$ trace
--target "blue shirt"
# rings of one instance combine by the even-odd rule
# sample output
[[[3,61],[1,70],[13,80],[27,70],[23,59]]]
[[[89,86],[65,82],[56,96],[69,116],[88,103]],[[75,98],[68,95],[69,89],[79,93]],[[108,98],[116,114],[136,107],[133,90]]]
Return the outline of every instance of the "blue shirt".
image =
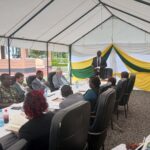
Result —
[[[94,108],[98,97],[98,93],[95,93],[97,92],[92,89],[88,89],[90,90],[87,90],[85,94],[83,96],[86,101],[90,102],[91,106],[91,107],[92,112]]]

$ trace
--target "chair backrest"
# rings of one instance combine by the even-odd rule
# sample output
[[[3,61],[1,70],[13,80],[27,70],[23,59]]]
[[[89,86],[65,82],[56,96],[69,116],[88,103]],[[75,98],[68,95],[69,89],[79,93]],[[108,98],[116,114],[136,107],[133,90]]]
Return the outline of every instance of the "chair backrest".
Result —
[[[64,109],[62,109],[55,114],[52,120],[52,122],[50,132],[50,137],[49,150],[72,150],[83,150],[86,144],[88,131],[89,123],[90,109],[90,105],[88,102],[84,101],[80,101]]]
[[[58,88],[55,88],[53,83],[53,79],[52,81],[54,74],[55,76],[56,72],[50,72],[48,76],[49,87],[50,87],[51,92],[56,91],[54,90],[58,90]]]
[[[111,87],[111,83],[109,82],[100,86],[100,93],[101,93],[105,91],[109,88]]]
[[[10,84],[12,85],[15,84],[16,81],[15,76],[10,76],[11,80]]]
[[[136,75],[135,74],[131,74],[128,82],[127,89],[127,93],[130,94],[132,92],[134,85],[136,77]]]
[[[116,99],[117,101],[121,101],[122,100],[124,95],[125,95],[127,87],[128,82],[127,79],[122,79],[120,80],[119,80],[117,85],[116,88]]]
[[[28,76],[26,79],[27,84],[32,90],[32,82],[36,77],[36,75],[30,75],[32,76]]]
[[[112,77],[113,73],[113,72],[112,68],[105,68],[104,71],[104,78],[107,78]]]
[[[109,89],[101,94],[98,100],[98,105],[96,115],[96,117],[93,123],[90,128],[91,133],[92,132],[96,132],[94,133],[104,131],[107,127],[110,121],[114,107],[116,96],[115,89],[111,88],[109,88]]]

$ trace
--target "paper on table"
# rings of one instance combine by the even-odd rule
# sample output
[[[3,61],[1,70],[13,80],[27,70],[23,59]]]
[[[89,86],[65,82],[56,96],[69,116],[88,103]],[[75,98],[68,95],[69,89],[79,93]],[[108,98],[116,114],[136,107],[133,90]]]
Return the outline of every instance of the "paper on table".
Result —
[[[8,125],[5,126],[5,129],[8,130],[16,132],[18,132],[18,131],[22,125],[26,123],[28,120],[25,116],[24,112],[20,111],[12,111],[12,113],[10,113],[9,117],[9,121]]]
[[[112,149],[113,150],[127,150],[126,145],[125,144],[121,144]]]

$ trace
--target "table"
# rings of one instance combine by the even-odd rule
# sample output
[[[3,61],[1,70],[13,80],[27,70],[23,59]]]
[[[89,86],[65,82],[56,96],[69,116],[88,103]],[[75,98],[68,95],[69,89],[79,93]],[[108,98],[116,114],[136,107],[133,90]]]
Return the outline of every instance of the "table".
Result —
[[[49,106],[49,110],[54,111],[52,110],[59,109],[59,105],[62,101],[61,91],[59,90],[49,93],[49,95],[47,97],[47,101]],[[79,83],[78,85],[71,85],[74,92],[75,93],[80,93],[84,94],[87,89],[89,89],[89,87],[88,82],[84,83],[80,83],[82,84]],[[13,117],[17,116],[15,117],[20,116],[18,115],[22,113],[22,111],[20,110],[13,110],[10,108],[15,107],[22,107],[23,105],[23,103],[18,103],[20,104],[14,104],[7,108],[10,115],[9,116],[11,120],[11,115],[15,116]],[[12,132],[10,131],[8,131],[5,129],[7,125],[4,125],[4,127],[0,127],[0,138],[10,133]],[[26,122],[27,120],[26,121],[25,116],[23,116],[21,120],[22,123],[22,121]],[[101,85],[105,84],[108,82],[106,81],[101,81]]]

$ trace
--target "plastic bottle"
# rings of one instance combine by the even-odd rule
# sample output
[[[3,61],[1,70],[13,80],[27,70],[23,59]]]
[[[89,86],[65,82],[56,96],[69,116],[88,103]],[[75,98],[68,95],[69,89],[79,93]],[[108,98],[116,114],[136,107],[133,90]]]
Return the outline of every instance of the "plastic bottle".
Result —
[[[9,121],[9,117],[8,110],[6,109],[4,109],[4,115],[3,113],[4,123],[8,123]]]
[[[4,126],[4,122],[2,109],[0,109],[0,127],[3,127]]]
[[[44,90],[44,96],[47,97],[48,96],[48,92],[46,87]]]
[[[76,89],[80,88],[79,87],[79,84],[77,80],[76,82]]]

